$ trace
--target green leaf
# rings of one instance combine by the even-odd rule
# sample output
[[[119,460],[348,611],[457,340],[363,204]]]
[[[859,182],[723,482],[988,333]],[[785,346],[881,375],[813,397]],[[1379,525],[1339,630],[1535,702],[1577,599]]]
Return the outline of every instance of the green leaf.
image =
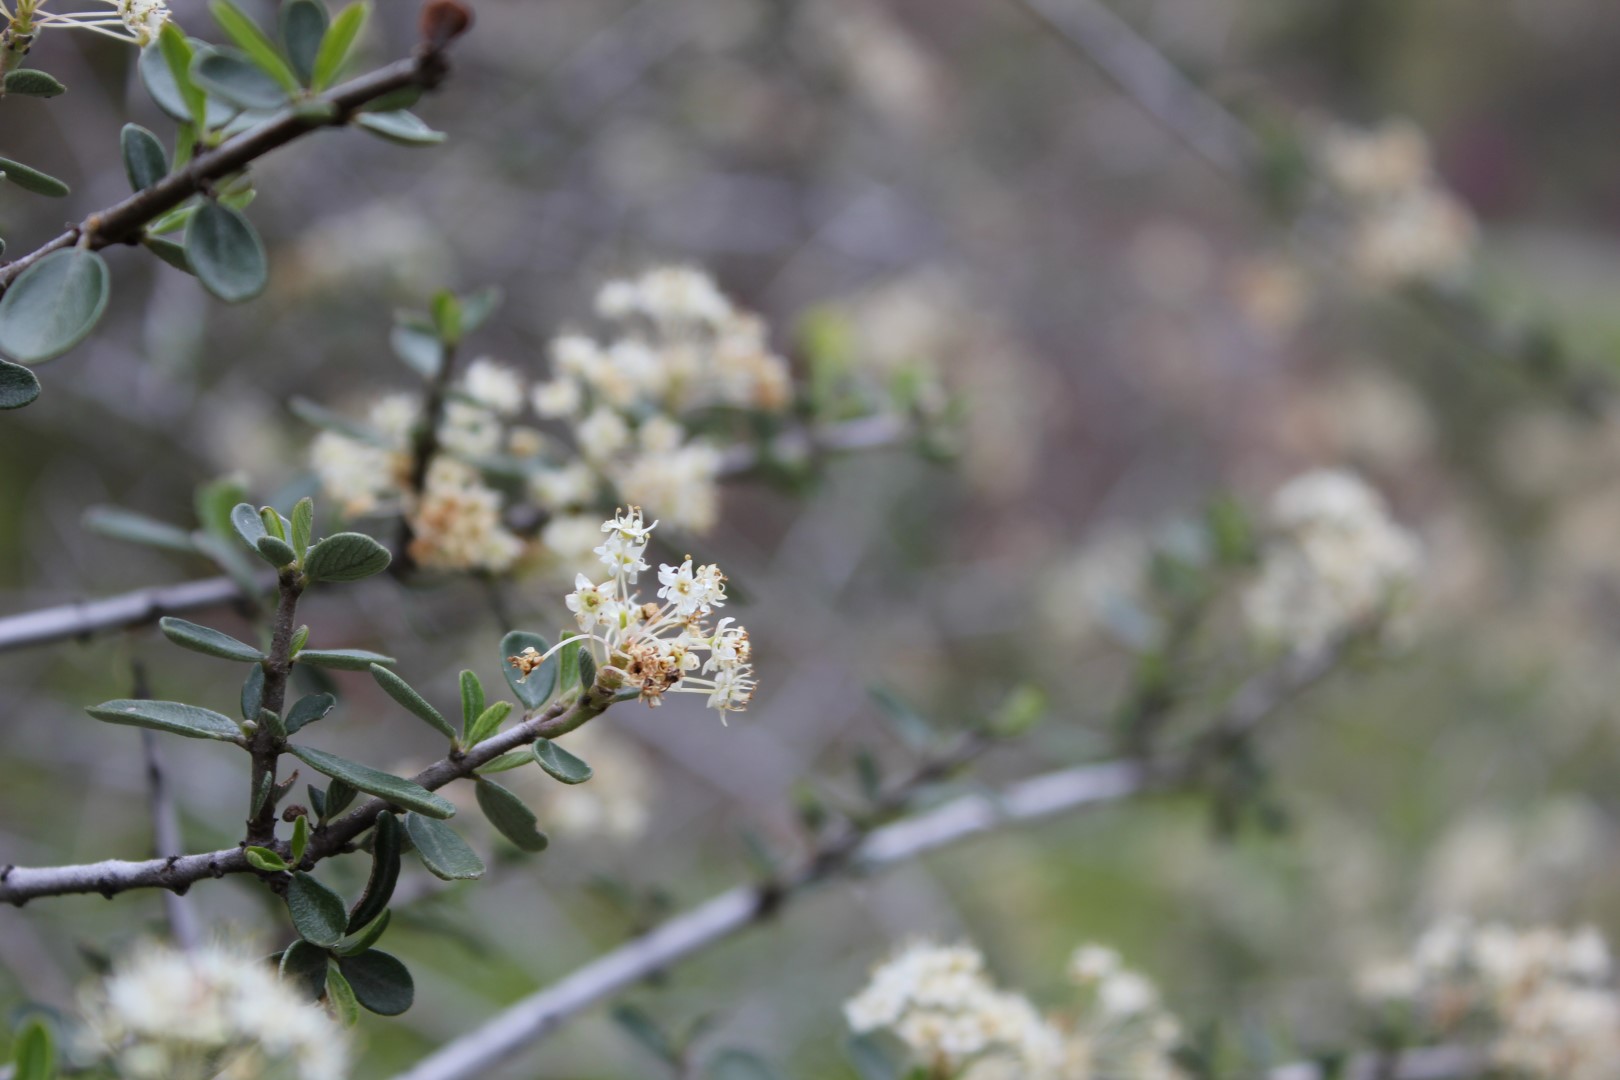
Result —
[[[248,300],[260,294],[268,284],[268,269],[265,251],[258,235],[245,216],[215,200],[204,199],[200,204],[185,232],[185,250],[188,261],[205,288],[221,300],[232,303]]]
[[[846,1042],[846,1053],[855,1071],[862,1080],[901,1080],[902,1066],[898,1064],[879,1038],[872,1035],[854,1036]]]
[[[229,116],[229,107],[223,103],[210,102],[205,94],[191,79],[190,70],[195,51],[194,44],[171,22],[162,27],[155,47],[150,47],[143,52],[140,70],[144,83],[158,105],[174,119],[191,123],[199,134],[212,125],[224,122]],[[148,55],[157,52],[154,62],[148,63]]]
[[[256,508],[249,503],[239,502],[229,512],[229,523],[238,536],[251,548],[257,549],[258,542],[267,535],[261,518]]]
[[[3,84],[5,94],[43,98],[51,98],[66,92],[66,87],[50,74],[38,69],[19,69],[6,74]]]
[[[352,804],[359,794],[358,789],[341,780],[333,779],[326,789],[325,796],[326,804],[325,813],[332,817],[339,815]]]
[[[279,872],[289,870],[289,865],[274,850],[260,846],[248,846],[244,852],[246,859],[254,868],[264,872]]]
[[[444,347],[435,335],[413,326],[401,324],[393,328],[390,335],[390,345],[397,356],[408,366],[426,379],[435,378],[443,363]]]
[[[178,702],[128,699],[116,699],[86,710],[89,715],[104,722],[146,728],[193,738],[202,738],[233,742],[241,742],[241,730],[228,717],[207,709]]]
[[[259,507],[258,513],[267,534],[286,543],[287,537],[287,523],[273,507]]]
[[[372,848],[372,864],[365,891],[350,912],[347,924],[347,933],[354,933],[384,914],[397,884],[400,868],[404,836],[403,826],[394,814],[385,810],[380,812],[374,825]]]
[[[355,115],[353,121],[357,126],[386,140],[403,146],[423,146],[441,143],[447,138],[444,133],[433,129],[412,113],[404,110],[398,110],[391,112],[362,112]]]
[[[392,955],[378,950],[369,950],[352,956],[341,957],[338,961],[339,967],[349,982],[359,1003],[372,1012],[386,1016],[398,1015],[408,1010],[414,1000],[414,983],[406,966]]]
[[[503,298],[502,290],[495,286],[490,286],[461,298],[461,327],[463,334],[469,334],[480,328],[499,306]]]
[[[369,15],[370,5],[366,0],[355,0],[336,15],[321,43],[314,62],[311,83],[312,88],[319,90],[330,86],[340,70]]]
[[[566,784],[580,784],[592,778],[593,770],[585,761],[567,751],[549,739],[536,739],[533,748],[533,756],[542,769],[554,778]]]
[[[345,1028],[352,1028],[358,1023],[360,1016],[359,1003],[352,988],[339,969],[334,967],[328,970],[326,978],[327,997],[337,1015],[340,1022]]]
[[[510,702],[499,701],[485,708],[475,720],[466,733],[465,740],[467,746],[474,746],[492,736],[512,711],[513,706]]]
[[[431,818],[451,818],[455,813],[454,805],[410,780],[356,763],[326,752],[302,746],[291,746],[287,750],[313,768],[329,776],[343,781],[356,789]]]
[[[55,1080],[57,1073],[54,1041],[49,1028],[41,1019],[36,1018],[29,1021],[18,1036],[13,1047],[13,1080]]]
[[[148,224],[147,231],[148,235],[172,233],[187,225],[196,212],[199,202],[193,198],[158,217]],[[187,272],[191,272],[187,263]],[[176,167],[181,163],[177,160]]]
[[[308,843],[309,835],[308,819],[306,815],[300,815],[295,819],[293,833],[290,843],[290,847],[292,863],[296,865],[301,862]]]
[[[462,717],[463,733],[468,736],[485,708],[485,692],[476,674],[470,670],[464,670],[459,674],[462,705]]]
[[[104,313],[110,293],[109,273],[102,256],[86,249],[72,248],[51,253],[23,272],[0,298],[0,351],[21,363],[40,363],[65,353],[89,334]]]
[[[320,720],[330,713],[337,703],[336,697],[329,693],[320,693],[305,696],[299,699],[288,712],[285,721],[285,726],[289,735],[294,734],[310,723]]]
[[[322,540],[312,546],[304,560],[304,572],[309,581],[353,582],[372,576],[386,569],[392,560],[387,549],[370,536],[355,532],[340,532]]]
[[[577,660],[578,672],[578,685],[582,691],[590,691],[595,683],[597,668],[594,656],[587,647],[580,647]]]
[[[371,665],[369,669],[374,679],[383,690],[399,704],[453,741],[458,737],[455,729],[435,708],[397,674],[379,665]]]
[[[325,5],[317,0],[285,0],[280,11],[280,31],[283,44],[292,69],[306,85],[312,80],[321,44],[330,21]]]
[[[255,23],[229,0],[212,0],[210,11],[223,30],[258,69],[267,74],[288,93],[296,93],[301,87],[301,82],[283,58],[276,46]]]
[[[302,938],[316,945],[328,948],[337,944],[343,936],[347,922],[346,906],[339,895],[306,872],[297,871],[289,882],[285,898],[293,924]]]
[[[475,771],[477,775],[493,774],[521,767],[532,763],[534,759],[531,747],[525,746],[508,751],[484,764]]]
[[[353,937],[335,950],[339,955],[346,956],[356,955],[372,948],[385,932],[391,922],[391,911],[385,908],[379,916],[364,927]]]
[[[310,664],[314,666],[344,670],[364,671],[374,664],[391,665],[396,662],[394,658],[370,651],[353,649],[323,650],[304,649],[297,654],[297,662]]]
[[[283,717],[277,712],[267,709],[261,708],[256,718],[258,725],[269,730],[272,736],[278,739],[285,739],[288,735]]]
[[[167,155],[161,143],[153,133],[140,125],[129,123],[124,126],[121,135],[121,149],[125,170],[132,189],[138,192],[154,185],[166,176],[169,170]]]
[[[432,297],[431,311],[435,329],[441,341],[450,346],[458,345],[462,332],[460,301],[450,290],[441,290]]]
[[[479,857],[453,829],[439,821],[413,813],[406,813],[405,818],[405,829],[420,859],[430,872],[444,880],[460,880],[480,877],[484,872],[484,865]]]
[[[579,658],[584,648],[584,638],[573,638],[564,643],[556,655],[559,661],[558,676],[558,684],[564,694],[569,694],[579,681]]]
[[[296,992],[313,1002],[319,999],[324,989],[329,962],[329,955],[326,950],[307,941],[300,940],[292,943],[282,954],[279,969],[280,978],[294,988]]]
[[[313,499],[306,496],[295,505],[291,520],[291,541],[298,559],[303,560],[309,548],[313,525],[314,509]]]
[[[219,631],[174,617],[166,617],[159,620],[159,626],[164,636],[177,645],[204,654],[234,661],[256,663],[266,659],[266,654],[256,648]]]
[[[98,506],[87,510],[82,519],[84,526],[92,531],[112,538],[178,553],[197,554],[189,531],[118,507]]]
[[[209,46],[197,51],[191,63],[190,74],[192,81],[212,96],[248,111],[270,111],[287,104],[287,94],[275,79],[256,64],[242,51],[225,46]]]
[[[16,409],[25,407],[37,399],[40,393],[40,385],[37,377],[28,369],[0,359],[0,410]]]
[[[256,546],[258,553],[273,566],[280,568],[292,565],[297,562],[298,556],[293,547],[285,541],[276,537],[267,535],[259,540]]]
[[[625,1003],[614,1006],[611,1015],[618,1024],[648,1051],[661,1060],[674,1066],[679,1066],[681,1059],[680,1053],[668,1036],[645,1011],[631,1004]]]
[[[183,245],[161,237],[148,234],[142,237],[141,243],[151,252],[171,267],[188,274],[194,274],[186,255]]]
[[[46,173],[10,159],[0,157],[0,176],[26,191],[49,197],[63,197],[70,193],[71,189],[66,183]]]
[[[294,632],[291,642],[291,653],[294,658],[302,651],[307,643],[310,631],[310,627],[306,624],[298,627]]]
[[[252,665],[244,682],[240,694],[240,704],[241,714],[244,720],[257,719],[262,707],[265,677],[263,665]]]
[[[706,1075],[708,1080],[778,1080],[780,1074],[763,1059],[749,1052],[735,1049],[728,1049],[717,1055],[710,1063]]]
[[[526,852],[542,852],[549,844],[547,836],[536,828],[537,818],[533,811],[513,792],[486,779],[479,779],[475,785],[478,804],[485,816],[498,831],[520,849]]]
[[[559,663],[556,654],[549,657],[526,677],[522,677],[517,668],[510,663],[509,658],[522,653],[525,648],[534,648],[538,654],[544,654],[550,647],[546,639],[538,634],[522,631],[512,631],[503,638],[500,648],[503,670],[510,689],[527,710],[537,709],[547,701],[555,688]]]

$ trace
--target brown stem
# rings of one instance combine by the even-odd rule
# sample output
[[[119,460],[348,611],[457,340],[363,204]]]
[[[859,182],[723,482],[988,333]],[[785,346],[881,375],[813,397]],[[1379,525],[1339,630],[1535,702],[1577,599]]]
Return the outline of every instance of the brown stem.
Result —
[[[261,709],[280,717],[285,707],[286,689],[292,666],[291,643],[296,627],[297,604],[304,587],[301,575],[295,569],[281,573],[279,580],[279,596],[269,657],[262,664],[265,674]],[[277,800],[269,792],[276,782],[276,772],[282,744],[281,738],[270,726],[260,722],[249,745],[252,761],[250,799],[259,800],[247,823],[247,843],[261,846],[274,842]]]

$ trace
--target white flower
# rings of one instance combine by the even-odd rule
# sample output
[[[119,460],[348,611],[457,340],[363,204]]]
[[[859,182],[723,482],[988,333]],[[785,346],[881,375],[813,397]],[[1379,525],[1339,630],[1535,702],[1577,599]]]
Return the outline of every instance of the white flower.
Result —
[[[510,417],[521,411],[524,395],[522,378],[515,370],[486,358],[479,358],[469,365],[461,381],[461,391],[480,405],[499,416]]]
[[[712,607],[719,607],[724,605],[724,579],[717,566],[710,564],[694,570],[692,560],[688,557],[679,568],[666,564],[660,566],[659,579],[662,586],[657,594],[672,606],[676,615],[680,617],[709,614]]]
[[[412,531],[408,550],[415,564],[430,569],[505,571],[524,553],[523,541],[505,527],[501,514],[501,496],[484,484],[476,470],[454,459],[438,457],[429,469],[422,495],[407,517]]]
[[[535,385],[532,395],[532,404],[537,415],[546,419],[568,418],[577,415],[583,406],[583,393],[578,382],[571,378],[563,377]]]
[[[607,625],[617,621],[616,608],[614,604],[615,582],[610,581],[599,585],[594,584],[583,574],[576,574],[575,590],[565,598],[565,605],[574,615],[581,629],[587,631],[598,625]]]
[[[144,47],[152,42],[171,18],[171,14],[164,0],[97,0],[113,10],[105,12],[91,11],[61,13],[35,10],[34,18],[37,25],[85,29]],[[5,11],[5,5],[0,2],[0,15]]]
[[[599,460],[610,458],[630,444],[630,429],[618,413],[608,408],[598,407],[575,428],[575,435],[581,450],[588,459]]]
[[[448,453],[467,458],[485,458],[498,454],[502,444],[503,428],[497,415],[484,407],[467,402],[451,400],[445,404],[438,435],[440,445]]]
[[[559,468],[538,470],[530,476],[530,489],[536,501],[546,508],[554,510],[586,505],[596,497],[598,481],[595,471],[583,462],[574,462]],[[595,521],[590,521],[590,532],[594,535],[597,530]]]
[[[639,507],[633,506],[601,525],[601,532],[608,534],[602,545],[594,549],[603,564],[615,573],[624,575],[630,583],[636,583],[641,571],[649,568],[643,557],[652,530],[658,523],[646,524]]]

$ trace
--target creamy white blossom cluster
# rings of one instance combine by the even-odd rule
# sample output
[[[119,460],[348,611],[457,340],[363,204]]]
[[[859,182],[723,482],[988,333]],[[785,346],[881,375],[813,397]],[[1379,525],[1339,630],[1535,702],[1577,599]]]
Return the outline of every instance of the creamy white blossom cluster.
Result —
[[[346,1032],[317,1006],[295,994],[264,959],[240,948],[215,943],[188,953],[152,944],[140,948],[83,997],[85,1050],[110,1065],[116,1075],[131,1080],[261,1080],[282,1076],[291,1080],[341,1080],[349,1071],[349,1046]]]
[[[1620,995],[1614,987],[1611,953],[1602,935],[1590,926],[1569,933],[1554,927],[1517,928],[1453,917],[1435,925],[1422,935],[1408,958],[1369,969],[1362,975],[1362,993],[1371,1003],[1410,1009],[1434,1037],[1446,1040],[1484,1035],[1492,1062],[1508,1074],[1528,1080],[1599,1080],[1613,1076],[1620,1057]]]
[[[1414,536],[1392,520],[1382,496],[1354,474],[1345,470],[1319,469],[1292,479],[1274,494],[1270,508],[1271,535],[1265,547],[1259,575],[1244,597],[1245,613],[1260,637],[1302,648],[1317,647],[1343,631],[1396,614],[1422,563],[1420,546]]]
[[[1183,1075],[1170,1057],[1180,1037],[1179,1025],[1162,1007],[1157,990],[1148,979],[1124,967],[1117,953],[1099,946],[1082,946],[1071,959],[1069,974],[1079,994],[1078,1006],[1064,1021],[1046,1018],[1025,996],[998,988],[986,973],[983,955],[969,945],[910,944],[875,968],[866,987],[843,1006],[846,1022],[856,1034],[885,1032],[897,1038],[928,1076],[956,1080],[1105,1080],[1116,1077],[1137,1080],[1176,1080]]]
[[[534,388],[533,405],[539,416],[569,422],[580,452],[593,474],[611,483],[621,498],[642,506],[670,525],[693,532],[709,531],[717,520],[720,453],[710,441],[690,434],[691,422],[700,411],[723,407],[774,414],[788,408],[794,392],[786,362],[770,348],[765,324],[757,316],[738,310],[708,275],[691,267],[655,268],[636,278],[608,281],[597,294],[596,311],[611,329],[605,342],[578,332],[561,334],[550,343],[551,378]],[[562,513],[579,507],[596,483],[577,470],[558,476],[537,476],[534,495],[543,506]]]
[[[59,27],[84,29],[144,47],[154,40],[172,16],[165,0],[95,0],[104,10],[60,12],[44,10],[45,0],[16,0],[16,12],[10,11],[4,0],[0,0],[0,16],[19,33],[32,33],[36,28]]]
[[[655,707],[668,692],[705,694],[709,706],[724,712],[745,710],[755,688],[748,632],[728,616],[710,624],[709,617],[726,603],[725,577],[716,564],[695,565],[689,555],[679,566],[661,564],[658,574],[658,601],[643,602],[632,588],[650,567],[644,558],[656,521],[648,524],[639,507],[630,507],[599,526],[605,537],[593,551],[610,573],[599,583],[580,573],[565,601],[582,633],[565,637],[543,655],[531,647],[509,661],[527,675],[550,655],[575,642],[591,651],[598,662],[599,680],[605,675],[616,685],[637,689],[641,700]]]
[[[1461,280],[1471,266],[1478,230],[1470,210],[1442,185],[1434,170],[1429,143],[1420,128],[1407,121],[1395,119],[1374,130],[1363,130],[1332,124],[1316,138],[1315,156],[1320,172],[1347,212],[1351,263],[1365,279],[1377,285],[1448,284]]]

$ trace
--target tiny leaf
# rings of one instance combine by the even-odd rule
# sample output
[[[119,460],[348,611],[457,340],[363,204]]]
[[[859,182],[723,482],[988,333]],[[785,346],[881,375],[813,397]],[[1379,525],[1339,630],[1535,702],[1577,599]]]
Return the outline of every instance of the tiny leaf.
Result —
[[[289,866],[274,850],[260,846],[248,846],[244,852],[246,859],[254,868],[264,872],[279,872],[288,870]]]
[[[298,556],[294,548],[283,539],[267,535],[259,540],[256,545],[257,552],[274,567],[285,567],[297,562]]]
[[[8,158],[0,157],[0,176],[26,191],[49,197],[64,197],[72,191],[66,183],[48,174]]]
[[[318,90],[329,86],[336,77],[369,15],[370,5],[366,0],[355,0],[336,15],[320,45],[313,66],[311,86]]]
[[[511,712],[513,707],[510,702],[499,701],[485,708],[475,720],[465,736],[467,746],[474,746],[493,735]]]
[[[37,399],[40,393],[40,386],[37,376],[22,366],[0,360],[0,410],[18,409],[27,406]]]
[[[358,1001],[351,986],[338,968],[329,968],[326,978],[327,997],[336,1013],[341,1024],[345,1027],[353,1027],[359,1022],[360,1012]]]
[[[592,778],[593,770],[585,761],[548,739],[540,738],[534,743],[533,756],[542,769],[554,778],[566,784],[580,784]]]
[[[480,681],[472,670],[463,670],[460,674],[460,684],[462,704],[462,721],[464,734],[470,735],[478,717],[482,714],[485,708],[485,693]]]
[[[6,74],[3,85],[5,94],[45,98],[52,98],[65,92],[66,87],[50,74],[38,69],[19,69]]]
[[[444,880],[460,880],[480,877],[484,872],[484,866],[480,858],[452,828],[440,821],[414,813],[406,813],[405,827],[418,856],[430,872]]]
[[[265,677],[263,665],[255,664],[249,668],[249,673],[244,681],[240,696],[241,715],[244,720],[255,719],[260,713],[262,706]]]
[[[295,505],[291,520],[291,542],[298,558],[302,561],[309,548],[313,525],[314,507],[313,500],[306,496]]]
[[[293,864],[296,865],[301,862],[308,843],[309,833],[308,816],[300,814],[295,820],[293,833],[290,843],[291,856]]]
[[[285,61],[275,45],[254,22],[229,0],[212,0],[210,10],[218,24],[259,70],[267,74],[288,93],[296,92],[301,86],[299,79]]]
[[[509,658],[522,653],[525,648],[534,648],[538,654],[544,654],[550,647],[546,639],[538,634],[522,631],[512,631],[503,638],[500,649],[503,671],[513,693],[528,710],[536,709],[547,701],[554,690],[557,677],[558,659],[555,653],[525,677],[509,662]]]
[[[353,122],[361,128],[386,140],[403,146],[424,146],[442,143],[446,137],[445,133],[433,129],[413,113],[402,109],[390,112],[362,112],[355,115]]]

